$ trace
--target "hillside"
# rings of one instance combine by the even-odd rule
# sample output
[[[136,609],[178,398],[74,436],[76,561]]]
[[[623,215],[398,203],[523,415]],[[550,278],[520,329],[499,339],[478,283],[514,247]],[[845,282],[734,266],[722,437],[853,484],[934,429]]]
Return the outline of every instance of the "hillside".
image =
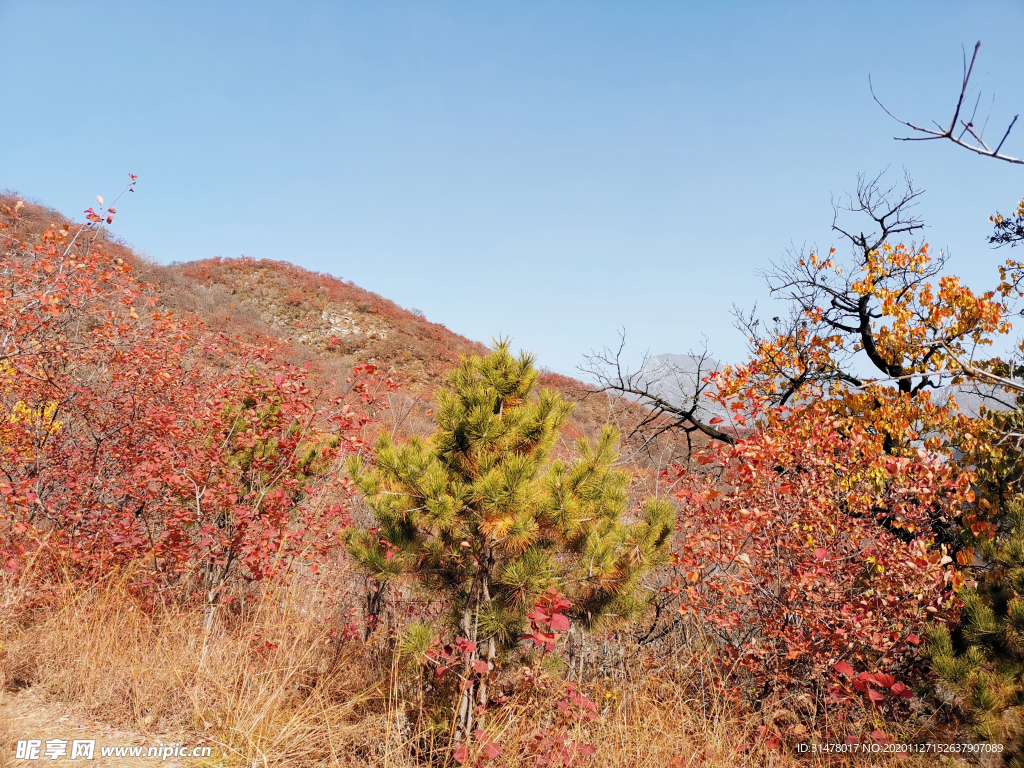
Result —
[[[630,439],[643,409],[548,372],[541,381],[578,403],[573,419],[554,398],[534,397],[535,368],[517,363],[504,343],[451,380],[456,393],[440,428],[434,420],[430,396],[460,354],[485,348],[357,286],[282,262],[216,259],[163,267],[150,263],[100,229],[77,227],[51,210],[0,199],[6,294],[4,477],[0,479],[0,562],[5,563],[0,695],[26,690],[0,712],[1,720],[43,721],[46,703],[89,714],[68,733],[93,733],[100,722],[125,725],[118,738],[141,743],[158,734],[220,747],[229,766],[236,757],[283,765],[389,764],[477,763],[478,753],[500,765],[546,764],[675,765],[701,747],[700,764],[788,764],[794,748],[812,739],[931,739],[902,729],[912,670],[898,658],[880,662],[893,672],[860,673],[892,693],[884,730],[869,731],[877,697],[862,703],[841,678],[853,675],[850,636],[874,652],[901,637],[880,632],[898,624],[909,646],[918,644],[933,601],[945,600],[942,551],[911,559],[909,544],[848,505],[851,485],[894,466],[903,473],[867,498],[872,510],[898,504],[911,525],[963,508],[972,480],[924,450],[899,463],[885,459],[880,435],[845,437],[816,409],[773,421],[732,450],[705,452],[692,467],[668,431],[653,441]],[[823,726],[812,698],[784,718],[764,719],[762,702],[794,697],[811,673],[837,694]],[[886,592],[854,620],[845,583],[861,589],[863,552],[878,552],[883,564],[871,585]],[[662,356],[646,372],[656,379],[673,372],[678,395],[698,378],[691,359]],[[397,451],[384,442],[372,461],[340,474],[338,460],[360,456],[377,430],[397,438]],[[610,432],[595,447],[573,443],[608,421],[627,435],[619,458]],[[757,632],[740,678],[733,651]],[[0,721],[0,766],[16,741]],[[800,615],[812,630],[793,635],[787,615]],[[785,598],[750,585],[785,583]],[[755,646],[760,636],[785,655]],[[392,722],[409,735],[393,742]],[[401,439],[433,432],[431,441]]]
[[[371,291],[327,274],[314,272],[284,261],[237,258],[214,258],[161,267],[140,261],[140,274],[152,274],[160,287],[165,305],[178,311],[195,311],[210,328],[255,338],[268,336],[284,346],[284,352],[297,363],[309,362],[327,378],[343,379],[352,366],[363,362],[374,364],[398,385],[396,421],[421,421],[421,431],[429,431],[429,421],[424,419],[435,387],[463,355],[485,353],[488,346],[460,335]],[[566,433],[569,437],[595,436],[602,424],[615,420],[628,436],[642,409],[637,404],[591,392],[583,382],[549,371],[541,376],[541,384],[557,391],[577,404]],[[658,455],[663,458],[675,452],[668,437],[658,442]]]
[[[434,426],[429,414],[434,389],[463,355],[485,353],[486,347],[356,284],[278,260],[244,258],[213,258],[164,266],[143,257],[105,228],[89,232],[110,252],[131,265],[136,276],[150,285],[158,310],[197,318],[212,332],[276,347],[278,356],[295,365],[307,365],[325,386],[344,382],[356,364],[370,363],[395,384],[389,398],[391,411],[382,415],[385,428],[403,433],[428,433]],[[557,390],[577,405],[564,434],[570,438],[596,435],[602,424],[613,421],[627,438],[624,453],[637,469],[679,461],[682,444],[664,435],[653,445],[628,438],[642,411],[637,404],[591,392],[583,382],[551,372],[542,374],[541,385]],[[20,211],[19,227],[24,235],[75,224],[61,213],[37,203],[27,203]],[[0,204],[13,206],[21,197],[0,193]]]
[[[168,288],[167,299],[183,306],[187,297],[178,295],[181,290],[197,296],[204,291],[219,295],[221,303],[236,306],[267,333],[311,351],[325,360],[354,360],[376,364],[410,392],[419,393],[431,389],[441,375],[466,354],[485,352],[487,348],[357,285],[326,274],[312,272],[286,262],[241,257],[233,259],[216,258],[152,269],[160,283]]]

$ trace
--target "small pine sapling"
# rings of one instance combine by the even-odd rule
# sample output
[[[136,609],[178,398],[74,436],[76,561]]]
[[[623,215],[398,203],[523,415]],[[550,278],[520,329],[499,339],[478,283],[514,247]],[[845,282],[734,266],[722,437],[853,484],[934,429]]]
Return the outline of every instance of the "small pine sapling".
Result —
[[[626,620],[644,610],[650,599],[639,580],[656,564],[663,561],[674,522],[673,508],[665,501],[649,500],[639,512],[639,521],[628,525],[622,518],[628,510],[627,475],[614,467],[616,432],[606,427],[595,444],[583,439],[577,446],[579,458],[571,463],[550,458],[573,405],[549,390],[535,391],[538,377],[531,355],[514,356],[502,340],[489,356],[464,358],[437,397],[437,430],[426,440],[415,438],[399,446],[384,434],[376,445],[374,466],[351,460],[349,470],[378,522],[375,530],[350,530],[347,547],[359,566],[382,582],[405,576],[447,603],[449,629],[476,647],[464,660],[463,678],[469,682],[456,704],[457,738],[464,741],[474,730],[475,710],[487,704],[488,675],[469,675],[478,659],[492,667],[499,653],[514,648],[521,637],[527,611],[550,586],[566,592],[575,607],[574,614],[584,625]]]

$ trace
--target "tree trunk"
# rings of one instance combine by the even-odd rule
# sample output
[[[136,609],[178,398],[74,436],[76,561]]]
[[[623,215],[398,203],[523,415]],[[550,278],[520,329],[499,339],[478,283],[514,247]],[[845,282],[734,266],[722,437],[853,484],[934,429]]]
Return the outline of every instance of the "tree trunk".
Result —
[[[460,691],[456,722],[457,722],[456,741],[466,741],[473,730],[474,718],[474,701],[473,686],[471,685]],[[462,616],[462,628],[465,638],[476,644],[477,624],[475,620],[479,609],[480,599],[480,572],[471,587]],[[467,655],[463,665],[463,681],[469,681],[472,674],[472,665],[478,653],[474,652]]]

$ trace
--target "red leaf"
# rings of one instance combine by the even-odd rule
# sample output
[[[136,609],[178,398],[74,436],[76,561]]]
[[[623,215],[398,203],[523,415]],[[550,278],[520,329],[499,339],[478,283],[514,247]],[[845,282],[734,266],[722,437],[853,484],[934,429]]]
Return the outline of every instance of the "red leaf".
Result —
[[[920,644],[920,638],[915,634],[909,634],[906,639],[908,643],[915,645]]]
[[[876,703],[884,701],[884,695],[880,692],[874,689],[867,689],[867,696],[869,700]]]
[[[562,614],[556,614],[551,618],[550,627],[554,631],[567,631],[570,627],[570,622],[568,618]]]
[[[461,744],[453,751],[453,757],[460,765],[465,763],[468,758],[468,746],[465,744]]]
[[[483,660],[477,660],[473,663],[472,667],[474,671],[480,674],[486,674],[489,670],[489,666],[487,662]]]
[[[827,551],[823,548],[820,547],[815,549],[814,554],[815,559],[820,561],[824,561],[827,555]]]
[[[869,676],[869,680],[885,688],[890,688],[894,685],[895,679],[892,675],[881,673],[875,673]]]
[[[908,699],[913,697],[913,691],[901,682],[896,682],[891,688],[891,692],[895,695],[901,698],[906,698]]]
[[[714,425],[718,424],[723,422],[723,418],[716,416],[709,421],[709,424]]]
[[[842,661],[837,663],[834,668],[837,673],[843,675],[851,676],[854,674],[854,670],[846,661]]]
[[[501,756],[501,751],[500,746],[493,742],[489,742],[484,745],[483,750],[484,754],[490,759],[496,759]]]

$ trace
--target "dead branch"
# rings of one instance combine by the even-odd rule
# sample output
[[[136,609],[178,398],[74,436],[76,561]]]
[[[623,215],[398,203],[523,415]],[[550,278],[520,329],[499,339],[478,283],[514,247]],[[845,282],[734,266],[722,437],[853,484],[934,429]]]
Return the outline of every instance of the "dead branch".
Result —
[[[937,121],[934,128],[928,128],[908,121],[896,116],[876,96],[869,75],[869,86],[874,101],[895,121],[924,136],[897,136],[893,139],[900,141],[926,141],[946,139],[963,148],[975,153],[1014,164],[1024,164],[1024,159],[1002,154],[1001,149],[1011,132],[1019,116],[1015,115],[1009,123],[999,142],[993,150],[984,139],[985,124],[978,128],[975,122],[980,93],[969,120],[961,117],[981,42],[975,45],[969,65],[964,52],[964,71],[960,93],[951,120],[944,129]]]
[[[650,357],[646,355],[637,371],[630,371],[624,367],[622,356],[625,346],[625,333],[621,330],[619,347],[615,350],[606,349],[586,355],[586,365],[580,367],[581,372],[593,378],[597,385],[595,392],[611,393],[637,401],[647,409],[629,437],[640,435],[648,442],[668,431],[681,431],[688,435],[697,431],[711,438],[732,445],[737,443],[736,437],[705,422],[702,417],[706,408],[704,396],[711,385],[704,380],[712,372],[706,345],[700,356],[695,356],[696,372],[683,371],[670,366],[664,366],[655,372],[649,366]],[[678,384],[684,379],[692,387],[679,402],[668,398],[658,386],[667,376],[675,376]],[[679,386],[680,393],[684,393],[684,386]]]

